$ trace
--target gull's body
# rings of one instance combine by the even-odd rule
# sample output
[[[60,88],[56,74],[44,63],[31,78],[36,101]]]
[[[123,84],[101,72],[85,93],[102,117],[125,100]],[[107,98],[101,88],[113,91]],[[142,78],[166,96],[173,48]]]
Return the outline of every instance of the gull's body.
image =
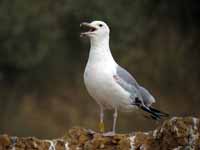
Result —
[[[114,59],[111,53],[109,45],[109,28],[104,22],[100,21],[94,21],[91,23],[83,23],[82,25],[92,29],[88,32],[82,33],[82,36],[88,36],[90,39],[90,45],[91,43],[88,61],[85,69],[84,76],[84,82],[89,93],[93,98],[100,106],[100,121],[102,125],[103,123],[104,109],[115,109],[114,117],[113,130],[112,134],[115,132],[115,128],[117,116],[117,110],[127,111],[131,111],[140,108],[150,113],[152,117],[158,119],[165,114],[157,110],[150,107],[155,101],[154,97],[144,88],[140,86],[132,76],[124,69],[117,64]]]
[[[117,107],[118,108],[126,110],[129,108],[133,108],[134,106],[129,104],[131,103],[130,94],[126,91],[117,83],[113,77],[113,75],[115,75],[117,71],[116,69],[118,65],[116,63],[112,57],[109,48],[107,49],[103,47],[99,46],[100,47],[91,47],[89,57],[84,74],[84,81],[87,89],[89,93],[103,109],[112,109]]]

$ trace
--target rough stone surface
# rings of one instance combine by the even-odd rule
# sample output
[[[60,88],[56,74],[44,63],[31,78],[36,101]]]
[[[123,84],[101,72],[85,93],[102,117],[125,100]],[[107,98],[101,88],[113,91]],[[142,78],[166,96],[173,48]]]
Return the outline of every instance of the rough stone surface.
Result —
[[[117,134],[112,137],[106,137],[99,133],[92,133],[87,130],[83,128],[76,127],[69,130],[68,134],[61,138],[52,140],[41,140],[34,137],[25,137],[27,138],[14,137],[6,135],[0,135],[0,150],[200,150],[200,120],[196,118],[192,117],[180,118],[182,117],[174,117],[165,121],[158,127],[155,130],[147,132],[137,132],[129,134]]]

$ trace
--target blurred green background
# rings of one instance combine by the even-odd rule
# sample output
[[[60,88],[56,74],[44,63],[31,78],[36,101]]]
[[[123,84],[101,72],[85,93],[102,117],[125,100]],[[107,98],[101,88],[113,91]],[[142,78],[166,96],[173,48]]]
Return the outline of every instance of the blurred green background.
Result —
[[[97,123],[99,119],[99,110],[97,105],[88,94],[83,83],[83,74],[89,51],[89,39],[79,39],[80,29],[79,24],[84,21],[102,20],[108,23],[111,29],[111,48],[116,61],[131,72],[141,85],[145,86],[154,95],[157,100],[156,107],[175,116],[199,116],[200,100],[200,18],[200,2],[196,0],[122,0],[114,1],[101,0],[97,1],[89,0],[42,0],[0,0],[0,123],[0,134],[6,133],[11,135],[24,136],[36,136],[42,138],[50,138],[62,136],[70,128],[76,126],[81,126],[86,128],[97,129]],[[124,133],[138,130],[145,131],[152,129],[157,126],[156,122],[147,119],[134,113],[120,113],[117,126],[118,132]],[[112,111],[107,111],[106,122],[107,130],[111,128],[112,122]]]

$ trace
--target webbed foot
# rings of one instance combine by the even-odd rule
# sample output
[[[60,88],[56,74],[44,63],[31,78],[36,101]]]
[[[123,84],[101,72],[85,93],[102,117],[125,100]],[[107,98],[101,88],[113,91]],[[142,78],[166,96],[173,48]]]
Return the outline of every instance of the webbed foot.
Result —
[[[115,132],[113,131],[109,131],[111,132],[107,132],[103,133],[103,136],[107,137],[111,137],[115,136]]]

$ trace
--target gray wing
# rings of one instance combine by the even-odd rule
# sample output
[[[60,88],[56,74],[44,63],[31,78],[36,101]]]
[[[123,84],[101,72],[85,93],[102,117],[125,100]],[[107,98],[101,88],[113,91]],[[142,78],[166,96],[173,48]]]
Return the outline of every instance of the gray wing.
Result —
[[[136,80],[134,79],[132,75],[123,68],[122,67],[118,65],[117,68],[116,75],[113,76],[116,82],[124,89],[130,93],[131,97],[133,97],[135,99],[137,97],[142,100],[142,98],[141,94],[139,90],[140,90],[140,87]]]
[[[134,100],[130,103],[137,106],[144,111],[150,114],[150,117],[156,120],[162,119],[160,118],[162,117],[166,117],[169,115],[167,114],[162,112],[154,108],[150,107],[150,106],[155,100],[153,96],[143,87],[139,85],[135,79],[131,76],[131,74],[126,71],[126,70],[119,66],[117,66],[117,71],[116,75],[113,76],[116,82],[124,89],[130,93],[130,96],[131,100]]]
[[[123,68],[118,65],[117,68],[117,75],[118,76],[114,77],[119,85],[124,89],[130,93],[132,98],[136,99],[134,98],[138,97],[141,101],[142,99],[143,103],[147,106],[151,106],[150,105],[155,102],[155,100],[153,96],[148,92],[148,90],[138,84],[137,82],[131,74]]]
[[[155,102],[155,98],[150,94],[148,90],[141,86],[140,85],[139,90],[143,99],[144,104],[147,106],[151,106],[153,102],[154,103]]]
[[[118,65],[117,68],[117,75],[122,79],[128,84],[132,84],[130,85],[137,87],[135,88],[139,88],[139,85],[132,75],[127,71],[125,69]]]

